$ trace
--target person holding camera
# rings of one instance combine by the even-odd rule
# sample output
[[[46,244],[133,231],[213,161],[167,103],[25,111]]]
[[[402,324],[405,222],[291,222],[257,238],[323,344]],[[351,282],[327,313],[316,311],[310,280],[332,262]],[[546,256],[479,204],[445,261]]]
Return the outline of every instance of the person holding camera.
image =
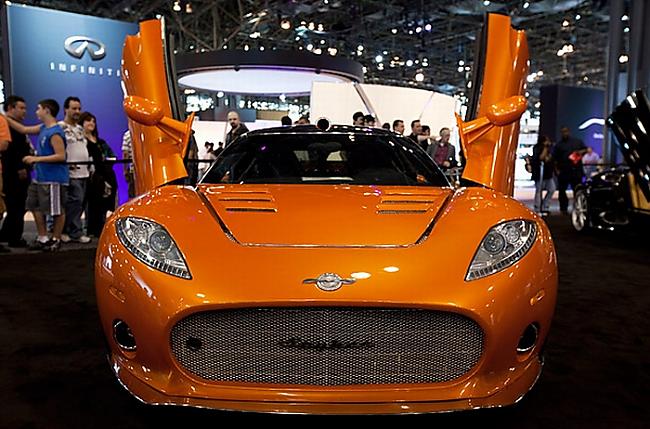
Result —
[[[530,166],[531,178],[535,183],[534,210],[544,216],[548,215],[550,202],[556,189],[554,174],[554,164],[552,156],[552,142],[548,136],[543,135],[539,135],[537,143],[533,148],[532,156],[530,159]],[[542,199],[543,190],[547,190],[545,195]]]

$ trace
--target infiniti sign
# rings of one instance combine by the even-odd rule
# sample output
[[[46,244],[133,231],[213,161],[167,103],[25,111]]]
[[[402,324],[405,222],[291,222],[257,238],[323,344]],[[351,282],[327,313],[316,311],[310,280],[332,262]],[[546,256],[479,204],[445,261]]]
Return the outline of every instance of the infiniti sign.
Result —
[[[64,47],[67,53],[76,58],[82,58],[85,52],[87,51],[93,61],[100,60],[105,57],[106,53],[105,45],[101,42],[95,39],[83,36],[71,36],[66,39],[64,43]]]

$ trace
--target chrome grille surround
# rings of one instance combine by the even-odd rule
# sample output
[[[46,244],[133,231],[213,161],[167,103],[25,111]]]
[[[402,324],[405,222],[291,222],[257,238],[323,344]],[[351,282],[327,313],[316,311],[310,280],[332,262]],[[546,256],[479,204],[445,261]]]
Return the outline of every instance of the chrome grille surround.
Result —
[[[414,309],[353,307],[276,307],[217,310],[195,313],[179,321],[172,329],[170,339],[171,352],[179,364],[190,373],[207,380],[221,382],[329,386],[435,383],[451,381],[467,373],[479,362],[483,349],[483,331],[476,322],[464,316],[450,312]]]

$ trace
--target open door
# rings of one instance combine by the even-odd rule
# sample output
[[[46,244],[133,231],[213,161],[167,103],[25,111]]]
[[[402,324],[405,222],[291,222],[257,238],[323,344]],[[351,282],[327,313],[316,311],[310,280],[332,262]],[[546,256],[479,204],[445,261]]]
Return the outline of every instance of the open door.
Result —
[[[136,35],[127,37],[124,45],[122,63],[122,77],[125,93],[124,107],[128,117],[133,146],[133,158],[135,175],[136,193],[141,194],[157,187],[186,177],[187,173],[183,160],[188,146],[194,114],[190,115],[185,122],[180,121],[173,74],[165,40],[162,20],[150,20],[140,23],[140,32]]]
[[[474,64],[475,73],[472,87],[473,91],[465,122],[457,114],[457,120],[462,148],[466,163],[462,177],[479,183],[508,195],[512,195],[514,190],[514,168],[519,135],[519,121],[527,106],[526,100],[523,96],[529,67],[529,58],[527,40],[524,31],[512,29],[509,16],[494,14],[488,14],[483,30],[479,38],[479,47]]]
[[[642,192],[645,199],[639,197],[636,209],[641,207],[640,201],[650,201],[650,103],[642,91],[636,91],[629,95],[614,111],[607,120],[607,124],[611,129],[616,137],[620,148],[633,175],[638,189]]]

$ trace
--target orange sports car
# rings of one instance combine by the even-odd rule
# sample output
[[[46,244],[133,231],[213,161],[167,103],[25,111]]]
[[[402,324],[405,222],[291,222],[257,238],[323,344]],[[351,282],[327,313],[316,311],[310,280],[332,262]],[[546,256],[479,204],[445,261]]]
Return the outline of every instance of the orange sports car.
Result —
[[[126,39],[123,62],[126,109],[133,138],[137,188],[141,196],[120,207],[105,225],[96,256],[96,292],[102,324],[109,344],[112,369],[122,384],[136,397],[149,404],[176,404],[236,410],[300,413],[419,413],[501,406],[515,403],[534,385],[542,369],[542,352],[554,310],[557,286],[556,256],[548,228],[539,217],[511,197],[518,121],[527,104],[522,95],[529,59],[524,33],[511,29],[508,17],[491,15],[481,38],[473,96],[466,122],[457,118],[466,163],[461,181],[453,186],[420,147],[404,137],[381,130],[343,126],[301,126],[261,130],[244,135],[224,150],[196,187],[181,184],[187,173],[183,163],[193,117],[179,122],[169,63],[160,21],[142,22],[139,34]]]

